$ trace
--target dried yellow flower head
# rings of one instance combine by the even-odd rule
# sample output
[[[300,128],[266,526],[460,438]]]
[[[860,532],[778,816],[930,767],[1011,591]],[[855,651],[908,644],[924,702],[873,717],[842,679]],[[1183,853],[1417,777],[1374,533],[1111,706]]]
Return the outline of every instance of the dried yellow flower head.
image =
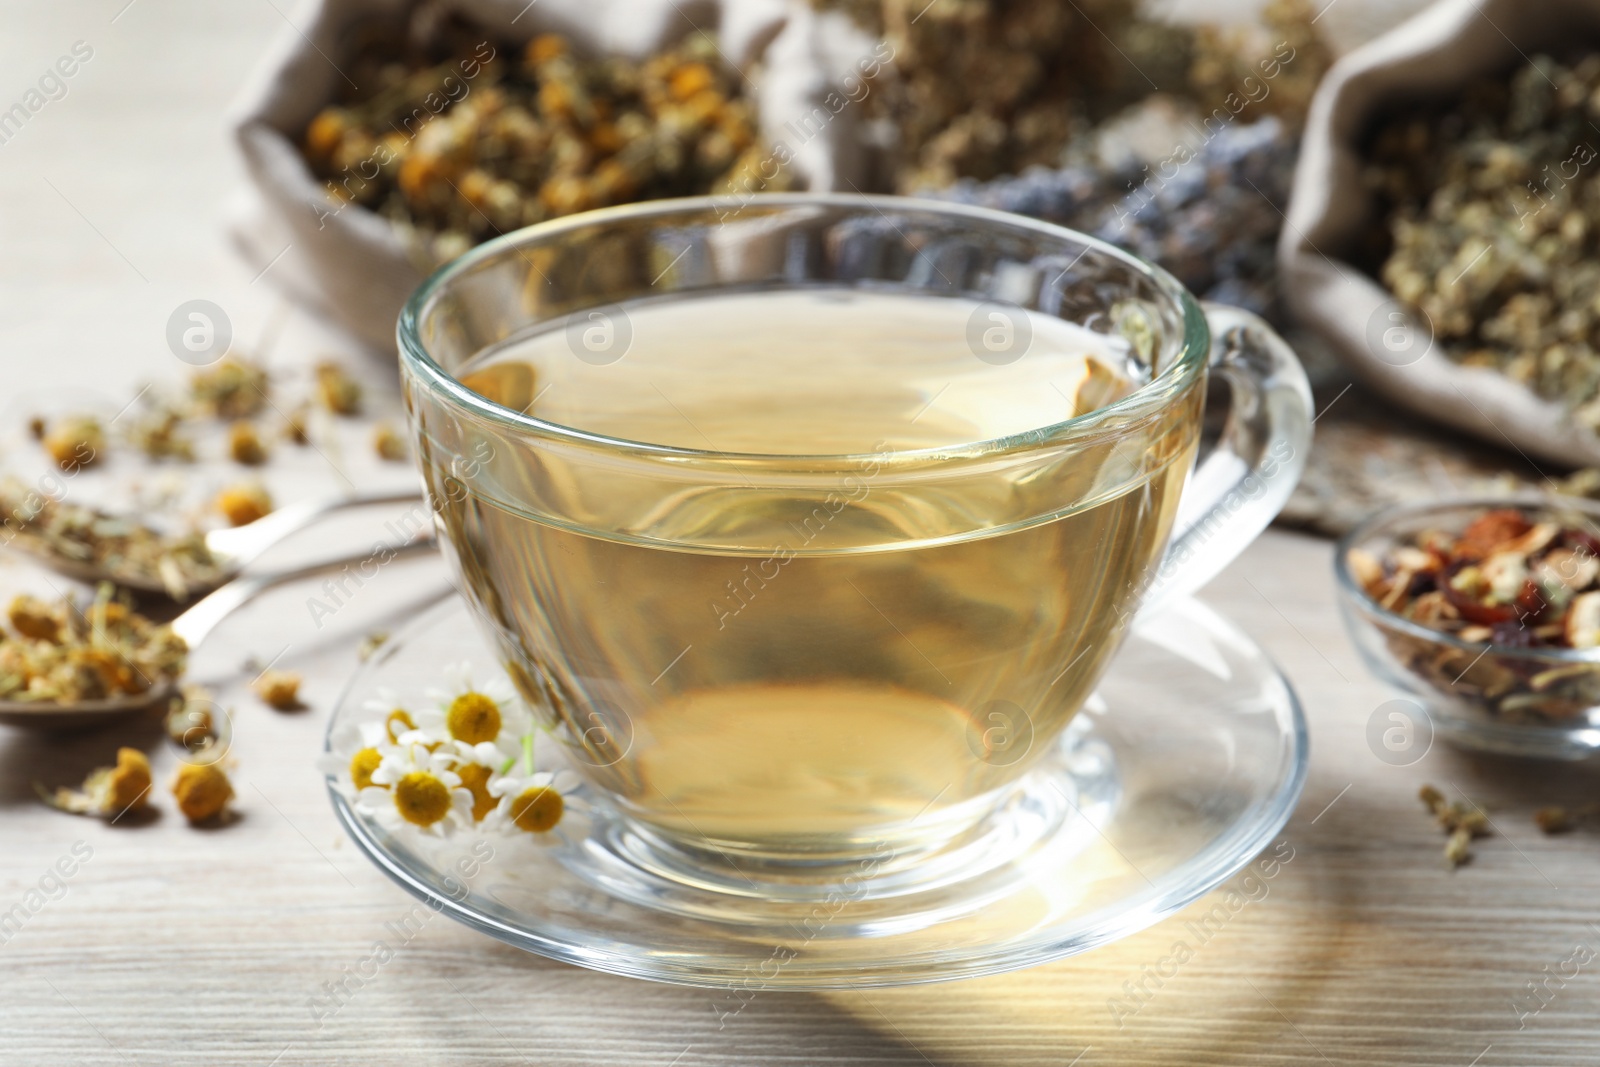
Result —
[[[261,465],[267,461],[269,453],[266,445],[253,424],[245,421],[236,421],[230,427],[228,442],[229,454],[234,461],[246,465]]]
[[[1561,806],[1546,806],[1535,812],[1534,820],[1539,829],[1546,834],[1557,834],[1565,832],[1573,828],[1574,822],[1571,813]]]
[[[72,813],[119,818],[130,811],[137,812],[147,807],[152,778],[148,761],[144,753],[136,749],[124,747],[118,749],[116,766],[98,768],[89,774],[80,791],[61,787],[52,794],[37,786],[41,796],[54,807]]]
[[[92,416],[80,415],[63,418],[46,429],[41,444],[62,471],[75,472],[98,461],[107,448],[104,432],[98,420]]]
[[[218,723],[212,712],[212,704],[206,695],[206,691],[197,687],[187,687],[184,701],[174,703],[164,720],[167,736],[174,744],[193,754],[204,753],[223,742]]]
[[[110,770],[106,780],[106,809],[119,812],[138,808],[146,804],[152,779],[148,759],[142,751],[128,747],[118,749],[116,766]]]
[[[226,488],[219,493],[216,500],[216,506],[232,526],[246,525],[266,516],[274,509],[270,493],[259,483],[240,483]]]
[[[266,403],[268,395],[268,378],[265,370],[248,361],[228,356],[211,367],[196,371],[191,380],[191,396],[201,411],[219,418],[238,419],[256,414]]]
[[[62,628],[62,621],[54,607],[30,595],[20,594],[13,599],[7,610],[8,621],[18,633],[27,638],[55,643],[59,642]]]
[[[326,361],[318,364],[315,370],[318,399],[327,410],[337,415],[353,415],[359,411],[361,398],[361,386],[337,363]]]
[[[277,710],[294,710],[300,707],[299,690],[302,680],[300,675],[294,672],[274,670],[266,670],[253,682],[253,689],[265,704]]]
[[[373,433],[373,447],[378,456],[385,461],[405,461],[408,456],[408,448],[404,437],[386,422],[377,424]]]
[[[286,418],[284,429],[284,437],[297,446],[303,446],[309,444],[310,439],[307,425],[308,413],[304,405],[289,414]]]
[[[198,823],[215,818],[221,814],[234,794],[229,779],[217,762],[191,764],[186,762],[180,766],[171,784],[171,790],[181,811],[189,822]]]
[[[187,647],[171,629],[130,610],[127,604],[111,598],[117,595],[111,583],[102,583],[94,601],[84,609],[66,599],[50,605],[26,596],[15,599],[7,610],[8,620],[22,638],[0,632],[0,699],[25,700],[41,703],[107,699],[136,694],[176,681],[184,669]]]

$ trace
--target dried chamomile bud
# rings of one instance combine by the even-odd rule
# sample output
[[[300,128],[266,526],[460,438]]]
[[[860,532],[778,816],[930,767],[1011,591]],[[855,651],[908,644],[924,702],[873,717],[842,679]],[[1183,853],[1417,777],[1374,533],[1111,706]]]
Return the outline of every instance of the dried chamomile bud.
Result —
[[[88,415],[76,415],[62,418],[49,425],[44,434],[41,443],[58,467],[65,472],[74,472],[96,463],[106,450],[106,437],[98,419]]]
[[[252,362],[236,357],[226,357],[214,365],[197,371],[192,376],[190,389],[192,401],[201,412],[222,419],[240,419],[255,415],[266,405],[269,395],[269,385],[266,371]]]
[[[261,673],[252,685],[253,690],[264,703],[277,710],[295,710],[301,707],[299,699],[299,690],[302,680],[298,673],[278,670],[268,670]]]
[[[386,461],[405,461],[408,457],[408,447],[403,436],[388,422],[377,424],[373,432],[373,446],[377,456]]]
[[[7,610],[7,617],[13,629],[22,636],[30,639],[56,643],[61,639],[64,621],[58,608],[30,595],[20,594],[13,599]]]
[[[262,518],[273,510],[273,502],[266,488],[258,482],[236,484],[223,489],[218,495],[215,502],[217,510],[224,515],[231,526],[243,526]]]
[[[62,787],[51,794],[40,788],[41,796],[60,810],[76,814],[118,818],[129,812],[138,812],[147,807],[152,778],[148,760],[144,753],[134,748],[124,747],[118,749],[116,766],[92,771],[79,791]]]
[[[338,364],[328,360],[317,365],[315,371],[317,395],[322,406],[332,413],[338,415],[353,415],[359,411],[361,398],[361,386]]]
[[[267,446],[252,423],[239,421],[231,424],[228,440],[229,456],[237,463],[253,466],[265,463],[269,455]]]
[[[191,824],[203,823],[221,817],[234,793],[226,773],[218,762],[181,763],[171,783],[171,790],[181,812]]]
[[[85,610],[66,599],[51,605],[26,596],[16,598],[6,613],[19,638],[0,633],[0,699],[41,704],[113,699],[137,695],[176,680],[183,671],[188,647],[170,628],[131,610],[125,596],[119,600],[111,583],[101,583],[93,602]]]

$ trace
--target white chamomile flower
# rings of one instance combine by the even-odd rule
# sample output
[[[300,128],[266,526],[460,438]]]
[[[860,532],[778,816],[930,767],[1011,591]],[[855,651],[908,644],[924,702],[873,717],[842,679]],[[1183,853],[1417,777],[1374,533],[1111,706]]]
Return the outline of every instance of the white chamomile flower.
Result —
[[[380,722],[367,722],[344,726],[330,739],[330,750],[322,754],[317,761],[318,769],[335,781],[336,788],[348,799],[353,800],[358,792],[372,785],[371,775],[378,768],[385,753],[393,750],[394,746],[384,724]]]
[[[445,674],[450,684],[446,690],[429,690],[428,696],[439,704],[439,713],[419,712],[415,722],[420,729],[432,730],[437,722],[448,738],[474,746],[487,742],[498,744],[508,759],[518,754],[521,739],[531,728],[531,717],[523,710],[509,681],[502,677],[496,677],[480,684],[474,684],[470,662],[462,662],[446,668]]]
[[[533,834],[543,835],[556,827],[569,807],[581,807],[583,803],[570,795],[579,783],[577,776],[568,770],[554,772],[542,771],[527,775],[500,777],[489,784],[489,791],[499,799],[495,818],[506,829],[516,828]]]
[[[387,731],[389,740],[393,743],[398,743],[400,737],[405,731],[418,729],[418,724],[413,712],[409,711],[395,692],[387,687],[379,687],[375,692],[375,697],[364,702],[363,709],[379,716]]]
[[[473,821],[473,796],[454,769],[455,759],[451,753],[431,751],[424,744],[409,744],[384,754],[377,768],[370,773],[371,786],[357,794],[358,807],[392,829],[408,824],[433,834],[446,834]]]

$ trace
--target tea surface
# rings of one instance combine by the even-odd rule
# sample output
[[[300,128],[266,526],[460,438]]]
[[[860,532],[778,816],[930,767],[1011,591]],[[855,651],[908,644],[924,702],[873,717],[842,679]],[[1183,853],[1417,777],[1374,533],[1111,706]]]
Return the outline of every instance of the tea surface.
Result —
[[[783,454],[849,454],[966,444],[1045,427],[1117,400],[1135,386],[1123,337],[1099,333],[1053,317],[961,299],[841,289],[734,292],[700,299],[666,299],[596,312],[569,328],[546,331],[481,357],[467,373],[520,362],[531,368],[537,399],[529,413],[563,425],[622,439],[713,451]]]

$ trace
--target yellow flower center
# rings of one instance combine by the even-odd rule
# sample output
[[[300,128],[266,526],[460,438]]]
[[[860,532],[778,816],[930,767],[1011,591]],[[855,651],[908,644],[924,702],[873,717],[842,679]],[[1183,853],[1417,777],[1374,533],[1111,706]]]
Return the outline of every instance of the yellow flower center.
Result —
[[[142,808],[147,802],[147,798],[152,782],[150,767],[147,758],[143,752],[136,749],[124,747],[118,750],[116,767],[109,774],[107,800],[108,810],[120,813],[136,806]]]
[[[496,702],[484,694],[474,691],[467,691],[453,700],[448,710],[446,724],[451,736],[458,740],[471,744],[493,741],[498,737],[502,723],[500,711]]]
[[[415,724],[408,712],[403,709],[395,708],[389,715],[386,721],[386,728],[391,741],[397,742],[400,735],[406,731],[416,729]]]
[[[462,785],[471,792],[473,799],[473,819],[480,822],[498,803],[498,799],[489,792],[488,783],[491,773],[491,768],[477,764],[467,764],[457,769]]]
[[[564,809],[564,802],[559,790],[546,786],[535,786],[525,791],[510,804],[510,814],[515,824],[523,830],[534,833],[542,833],[553,829],[561,820]]]
[[[365,748],[355,753],[350,762],[349,769],[354,787],[359,790],[373,785],[372,775],[381,763],[381,754],[374,748]]]
[[[444,818],[451,808],[450,789],[437,777],[427,772],[413,772],[404,776],[395,786],[393,792],[396,806],[403,819],[418,826],[430,826]]]
[[[190,822],[197,823],[219,816],[233,795],[232,787],[224,771],[214,763],[181,765],[172,784],[172,791],[181,811]]]

